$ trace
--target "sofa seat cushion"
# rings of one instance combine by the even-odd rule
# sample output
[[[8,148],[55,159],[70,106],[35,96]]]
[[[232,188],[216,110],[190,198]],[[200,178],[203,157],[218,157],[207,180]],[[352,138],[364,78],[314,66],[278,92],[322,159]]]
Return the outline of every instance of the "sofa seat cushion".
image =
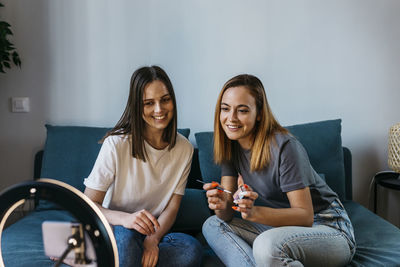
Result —
[[[400,232],[398,228],[370,211],[358,203],[351,201],[345,201],[344,204],[346,210],[353,225],[355,234],[356,244],[357,244],[356,253],[353,260],[349,266],[369,266],[373,267],[378,266],[399,266],[400,260],[400,252],[399,248]]]
[[[5,266],[10,266],[29,267],[33,266],[50,267],[54,266],[55,262],[51,260],[45,255],[42,237],[42,222],[46,220],[61,221],[76,221],[75,217],[66,211],[60,210],[46,210],[40,211],[33,212],[11,225],[3,231],[1,242],[2,255]]]
[[[290,126],[286,127],[301,143],[307,151],[311,164],[316,171],[323,174],[328,185],[338,194],[341,199],[345,199],[345,176],[343,158],[343,153],[341,139],[341,119],[329,120]],[[195,136],[199,152],[199,160],[201,173],[204,181],[210,182],[211,180],[220,181],[220,167],[213,162],[213,132],[201,132],[195,134]]]

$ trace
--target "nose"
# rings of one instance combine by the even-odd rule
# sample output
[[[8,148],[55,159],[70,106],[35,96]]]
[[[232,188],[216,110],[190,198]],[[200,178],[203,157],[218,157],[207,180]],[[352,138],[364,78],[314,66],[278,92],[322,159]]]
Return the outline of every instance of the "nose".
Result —
[[[229,121],[234,122],[232,121],[236,121],[238,120],[237,116],[237,112],[233,109],[232,109],[229,114]]]
[[[154,108],[154,112],[156,113],[161,112],[162,109],[161,104],[158,100],[155,104]]]

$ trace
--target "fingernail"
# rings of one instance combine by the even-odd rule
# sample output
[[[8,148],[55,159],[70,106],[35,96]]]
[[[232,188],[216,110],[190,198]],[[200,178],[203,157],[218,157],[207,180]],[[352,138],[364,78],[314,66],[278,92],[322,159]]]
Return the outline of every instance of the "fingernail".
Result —
[[[234,206],[232,206],[232,210],[233,208],[236,212],[238,209],[238,207]]]
[[[211,184],[212,187],[217,187],[218,185],[218,183],[213,181]]]
[[[223,191],[224,190],[218,189],[218,192],[222,193]]]
[[[244,186],[247,190],[249,188],[247,184],[244,184]]]

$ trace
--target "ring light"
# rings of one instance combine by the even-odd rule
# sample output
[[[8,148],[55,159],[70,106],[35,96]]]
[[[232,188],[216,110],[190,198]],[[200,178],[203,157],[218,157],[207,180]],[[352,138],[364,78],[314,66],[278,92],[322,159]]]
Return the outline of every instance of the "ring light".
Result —
[[[4,266],[1,249],[1,237],[6,222],[11,213],[19,206],[29,199],[37,201],[40,200],[46,200],[51,201],[59,205],[72,214],[83,225],[91,240],[95,249],[98,266],[119,266],[117,245],[115,239],[112,229],[105,217],[97,206],[85,195],[80,191],[70,185],[60,181],[51,179],[38,179],[40,180],[18,184],[7,189],[0,194],[0,214],[1,218],[0,225],[0,266]]]

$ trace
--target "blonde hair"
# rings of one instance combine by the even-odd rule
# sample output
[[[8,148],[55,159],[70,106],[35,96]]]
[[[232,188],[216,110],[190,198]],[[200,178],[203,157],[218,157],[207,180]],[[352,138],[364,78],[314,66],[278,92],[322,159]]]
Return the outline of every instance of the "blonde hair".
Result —
[[[273,114],[267,100],[264,88],[260,80],[254,76],[246,74],[242,74],[232,78],[225,83],[218,97],[215,110],[214,125],[214,161],[218,164],[232,160],[237,154],[239,144],[235,141],[230,140],[226,135],[221,125],[220,120],[221,104],[222,98],[226,90],[233,87],[243,86],[247,88],[256,101],[257,119],[253,133],[254,139],[251,146],[251,150],[250,171],[258,171],[267,166],[271,159],[270,148],[274,141],[274,136],[275,132],[288,133],[288,131],[278,123]]]

